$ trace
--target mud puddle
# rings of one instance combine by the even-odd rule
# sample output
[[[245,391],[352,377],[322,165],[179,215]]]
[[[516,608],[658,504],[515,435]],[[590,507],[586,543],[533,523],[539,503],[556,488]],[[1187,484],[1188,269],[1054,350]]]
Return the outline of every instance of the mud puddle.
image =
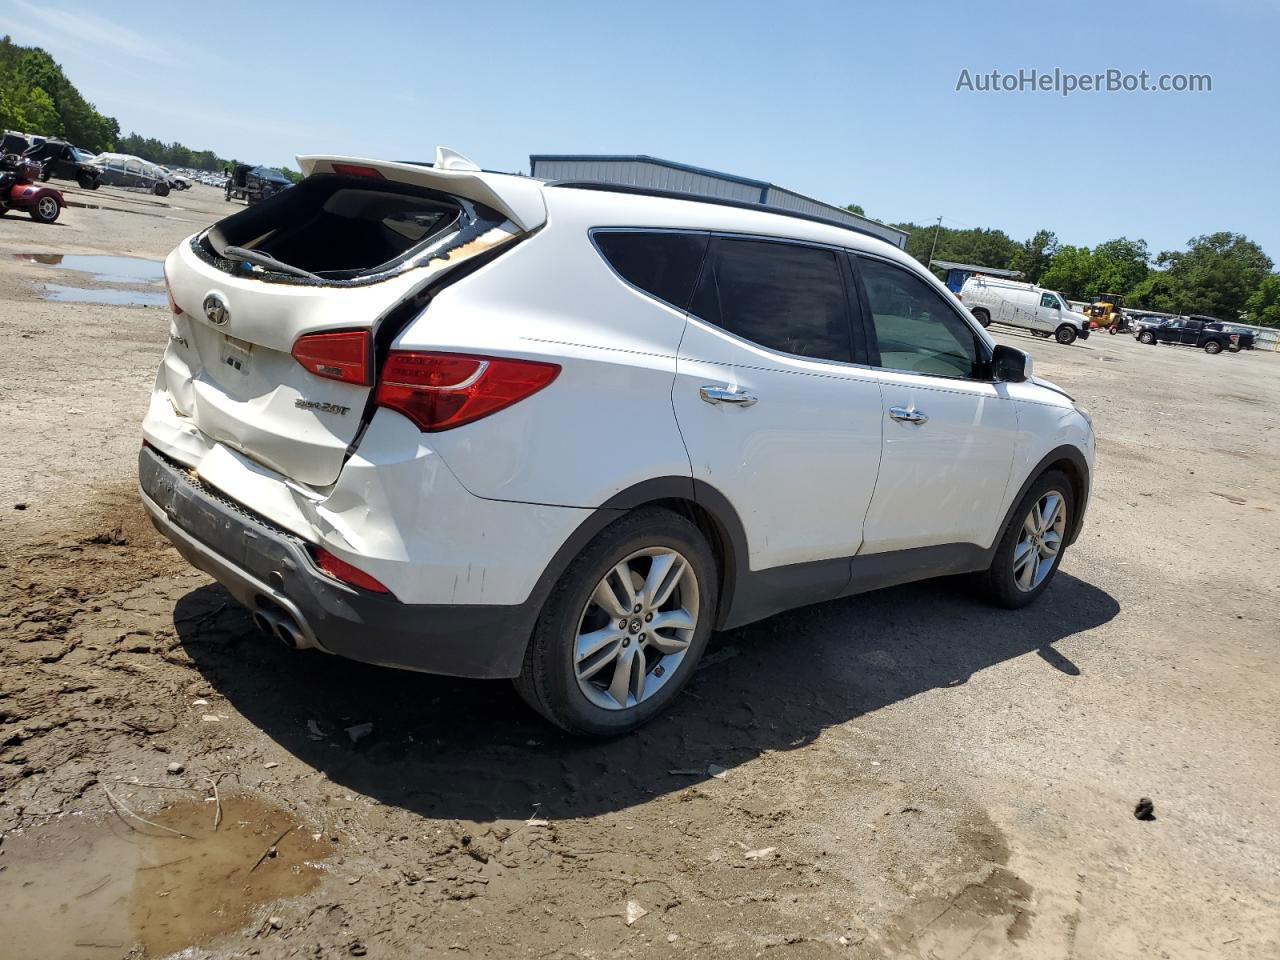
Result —
[[[163,265],[161,261],[132,257],[108,255],[79,255],[40,253],[14,254],[14,259],[23,262],[36,263],[89,274],[95,282],[125,284],[160,284],[163,280]]]
[[[218,801],[184,797],[156,811],[146,811],[143,802],[161,791],[120,785],[111,790],[128,809],[152,822],[148,825],[124,813],[99,822],[72,815],[4,838],[0,851],[0,951],[9,960],[114,960],[132,955],[163,956],[247,926],[265,925],[268,902],[304,894],[320,884],[322,873],[318,862],[333,852],[332,845],[289,814],[254,797],[223,794]],[[219,801],[221,806],[218,828],[213,829]]]
[[[112,305],[155,307],[167,306],[167,294],[162,291],[141,291],[113,288],[85,288],[55,284],[43,284],[44,299],[65,302]]]

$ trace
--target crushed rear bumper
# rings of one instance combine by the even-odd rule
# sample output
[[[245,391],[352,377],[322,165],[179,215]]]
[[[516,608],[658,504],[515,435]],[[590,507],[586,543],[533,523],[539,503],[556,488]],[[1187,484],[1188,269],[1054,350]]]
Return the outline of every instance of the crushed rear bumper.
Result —
[[[353,588],[330,578],[313,564],[306,542],[204,485],[190,471],[145,445],[139,455],[140,496],[155,525],[192,565],[212,576],[255,615],[256,622],[299,647],[309,647],[363,662],[462,677],[498,678],[518,676],[537,612],[534,600],[519,605],[405,604],[389,596]]]

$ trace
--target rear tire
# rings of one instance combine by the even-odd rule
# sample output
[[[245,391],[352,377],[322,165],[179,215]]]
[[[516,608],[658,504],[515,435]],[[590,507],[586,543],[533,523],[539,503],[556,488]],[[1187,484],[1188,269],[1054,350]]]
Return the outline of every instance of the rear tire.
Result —
[[[990,326],[991,320],[989,312],[981,308],[971,311],[976,320],[985,328]]]
[[[1077,339],[1078,331],[1073,327],[1067,324],[1062,324],[1057,329],[1055,333],[1055,337],[1058,343],[1065,345],[1070,345]]]
[[[1209,341],[1204,346],[1204,351],[1208,354],[1215,355],[1221,352],[1223,348],[1221,343],[1217,341]]]
[[[158,196],[163,197],[168,195],[170,191],[170,187],[167,183],[159,182],[153,186],[153,193]]]
[[[1074,517],[1074,491],[1065,474],[1058,470],[1049,470],[1033,483],[1012,513],[999,542],[990,567],[977,576],[979,590],[993,604],[1010,609],[1022,608],[1033,602],[1048,586],[1056,574],[1066,547],[1065,539]],[[1046,505],[1054,494],[1061,500],[1061,513],[1036,533],[1031,530],[1033,508],[1043,519]],[[1053,552],[1051,557],[1045,554],[1051,547]],[[1034,555],[1026,558],[1028,550]]]
[[[546,719],[569,732],[587,737],[612,737],[633,731],[666,709],[692,675],[708,641],[717,608],[718,566],[704,535],[687,519],[663,508],[645,508],[622,517],[600,533],[566,569],[544,605],[527,648],[522,673],[513,683],[524,700]],[[693,624],[688,628],[649,625],[660,619]],[[645,598],[653,593],[663,602],[649,605]],[[647,591],[651,574],[661,581]],[[632,581],[628,588],[619,578],[625,575]],[[621,690],[621,703],[613,694]]]
[[[51,224],[57,221],[61,207],[53,196],[46,195],[40,198],[30,212],[30,216],[34,221],[44,224]]]
[[[1144,331],[1139,334],[1138,338],[1139,342],[1149,345],[1155,345],[1155,335],[1149,331]]]

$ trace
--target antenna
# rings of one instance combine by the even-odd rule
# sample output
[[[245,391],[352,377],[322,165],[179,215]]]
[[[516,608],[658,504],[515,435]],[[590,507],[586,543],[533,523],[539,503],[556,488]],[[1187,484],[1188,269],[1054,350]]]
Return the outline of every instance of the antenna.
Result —
[[[437,146],[435,165],[436,169],[476,172],[480,172],[481,168],[463,154],[444,146]]]

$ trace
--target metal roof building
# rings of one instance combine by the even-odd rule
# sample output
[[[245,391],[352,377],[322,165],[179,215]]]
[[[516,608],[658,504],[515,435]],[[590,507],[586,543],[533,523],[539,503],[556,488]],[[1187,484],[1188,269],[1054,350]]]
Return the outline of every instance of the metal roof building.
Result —
[[[880,237],[900,248],[905,248],[907,233],[879,222],[770,183],[642,155],[530,155],[530,175],[547,181],[577,180],[619,184],[764,205],[778,210],[837,221]]]

